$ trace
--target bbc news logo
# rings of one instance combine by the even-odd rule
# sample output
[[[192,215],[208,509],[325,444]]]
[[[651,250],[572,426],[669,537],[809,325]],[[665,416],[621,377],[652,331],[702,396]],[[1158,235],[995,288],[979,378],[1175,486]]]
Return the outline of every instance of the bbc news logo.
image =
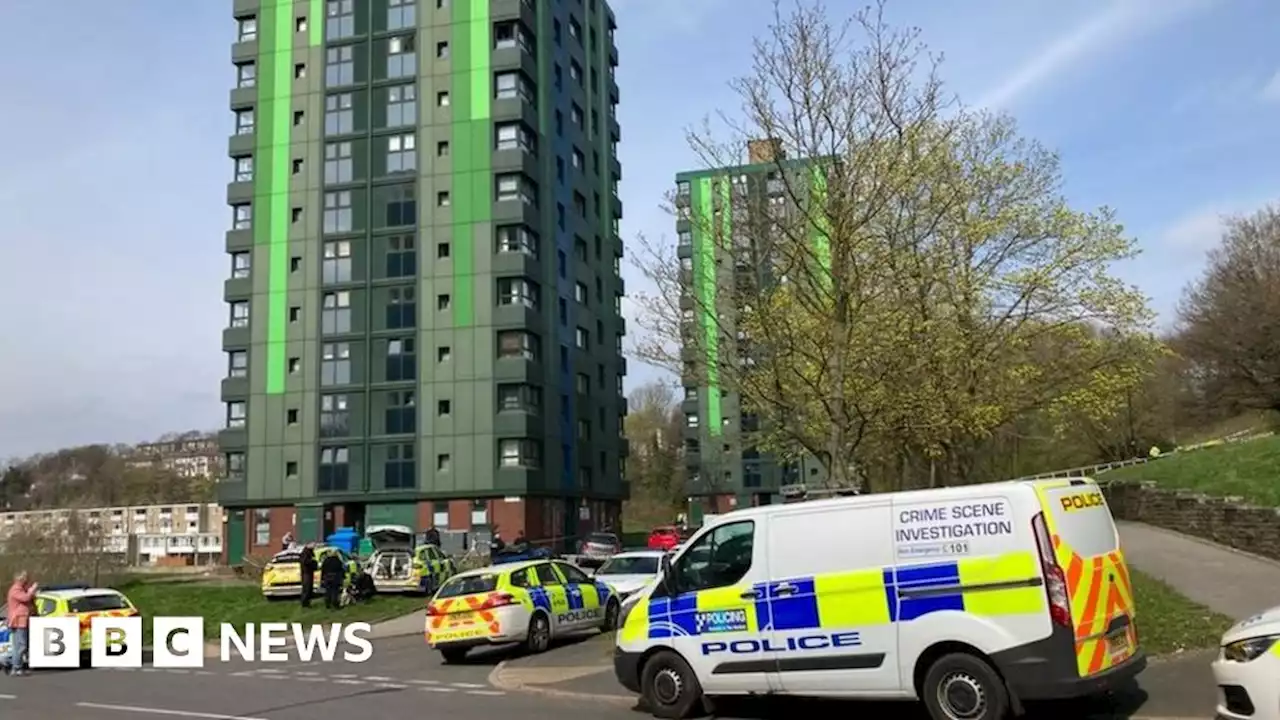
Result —
[[[221,662],[231,662],[235,656],[247,662],[334,662],[340,657],[344,662],[361,663],[370,659],[373,648],[368,636],[372,631],[369,623],[332,624],[328,626],[281,623],[245,624],[241,630],[231,623],[219,623],[219,657]],[[144,632],[141,617],[98,616],[90,619],[90,663],[92,667],[119,668],[138,668],[143,666]],[[161,617],[152,619],[152,666],[159,668],[203,668],[205,663],[204,617]],[[75,617],[37,617],[30,618],[28,664],[32,669],[80,667],[82,654],[80,620]]]

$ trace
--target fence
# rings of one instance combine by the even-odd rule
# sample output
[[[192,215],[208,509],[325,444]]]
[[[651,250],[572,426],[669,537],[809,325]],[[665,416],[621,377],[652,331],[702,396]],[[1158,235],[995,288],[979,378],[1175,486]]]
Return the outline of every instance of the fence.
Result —
[[[1222,438],[1186,446],[1181,446],[1168,453],[1161,453],[1153,456],[1139,457],[1118,461],[1054,471],[1016,478],[1015,481],[1032,480],[1073,477],[1092,477],[1107,471],[1157,461],[1162,459],[1221,445],[1239,443],[1262,439],[1273,436],[1274,432],[1265,432],[1259,433],[1247,430],[1229,435]]]

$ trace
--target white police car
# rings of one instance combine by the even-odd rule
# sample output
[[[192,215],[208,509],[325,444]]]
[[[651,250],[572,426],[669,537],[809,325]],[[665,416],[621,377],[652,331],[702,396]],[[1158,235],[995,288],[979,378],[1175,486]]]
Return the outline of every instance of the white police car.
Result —
[[[667,553],[659,549],[618,553],[608,560],[593,574],[593,579],[607,583],[623,601],[661,577],[661,560]]]
[[[1211,665],[1218,690],[1218,717],[1227,720],[1280,720],[1280,652],[1280,607],[1275,607],[1235,625],[1222,636],[1220,657]]]

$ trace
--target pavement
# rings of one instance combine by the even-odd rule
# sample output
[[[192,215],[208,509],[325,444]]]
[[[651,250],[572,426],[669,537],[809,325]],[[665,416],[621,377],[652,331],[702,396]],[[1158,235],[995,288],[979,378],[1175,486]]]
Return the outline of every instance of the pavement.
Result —
[[[210,720],[299,720],[337,713],[364,716],[446,716],[454,720],[485,720],[511,712],[527,720],[636,720],[638,700],[619,686],[612,673],[612,635],[600,633],[571,639],[538,656],[521,656],[505,648],[473,653],[464,664],[447,665],[423,643],[421,612],[374,626],[374,653],[367,662],[252,664],[206,657],[204,668],[41,671],[24,678],[0,677],[0,717],[73,717],[85,720],[121,720],[170,717]],[[1128,561],[1197,601],[1232,617],[1242,618],[1280,600],[1280,564],[1162,530],[1126,523],[1120,529]],[[1215,691],[1209,669],[1213,649],[1153,660],[1132,690],[1095,701],[1029,708],[1028,720],[1206,720],[1213,717]],[[849,702],[756,697],[721,703],[716,716],[728,720],[781,720],[804,710],[849,712]],[[919,704],[858,703],[857,712],[870,716],[891,715],[907,720],[925,717]]]

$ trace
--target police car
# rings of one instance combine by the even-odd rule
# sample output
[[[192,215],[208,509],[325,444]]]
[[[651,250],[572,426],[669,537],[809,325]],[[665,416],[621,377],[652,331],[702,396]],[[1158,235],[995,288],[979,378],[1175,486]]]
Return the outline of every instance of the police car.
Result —
[[[576,632],[615,628],[620,608],[619,599],[607,583],[593,580],[577,567],[563,561],[534,560],[497,565],[458,573],[444,583],[427,605],[424,634],[428,645],[441,653],[445,662],[459,662],[472,648],[520,643],[533,654],[545,651],[553,638]]]
[[[657,718],[682,718],[706,707],[715,696],[770,693],[851,698],[921,700],[934,720],[998,720],[1023,710],[1023,702],[1094,695],[1125,685],[1146,666],[1136,631],[1137,612],[1117,532],[1103,494],[1091,479],[1069,478],[848,497],[742,509],[709,521],[664,567],[662,578],[625,602],[616,639],[615,673],[623,686],[640,694]]]
[[[1236,624],[1222,636],[1220,657],[1211,665],[1219,693],[1217,716],[1225,720],[1280,720],[1280,687],[1276,684],[1280,676],[1280,606]]]
[[[623,552],[613,556],[602,565],[593,575],[594,579],[606,582],[623,601],[633,594],[641,590],[659,578],[661,574],[661,560],[667,555],[667,551],[657,550]]]
[[[107,588],[96,588],[79,584],[67,584],[40,588],[35,598],[34,615],[49,617],[76,616],[80,625],[80,650],[87,653],[91,648],[91,636],[90,631],[92,618],[98,616],[130,617],[139,615],[139,611],[125,595],[116,590]],[[7,624],[7,608],[0,602],[0,666],[6,666],[10,661],[11,632]]]

